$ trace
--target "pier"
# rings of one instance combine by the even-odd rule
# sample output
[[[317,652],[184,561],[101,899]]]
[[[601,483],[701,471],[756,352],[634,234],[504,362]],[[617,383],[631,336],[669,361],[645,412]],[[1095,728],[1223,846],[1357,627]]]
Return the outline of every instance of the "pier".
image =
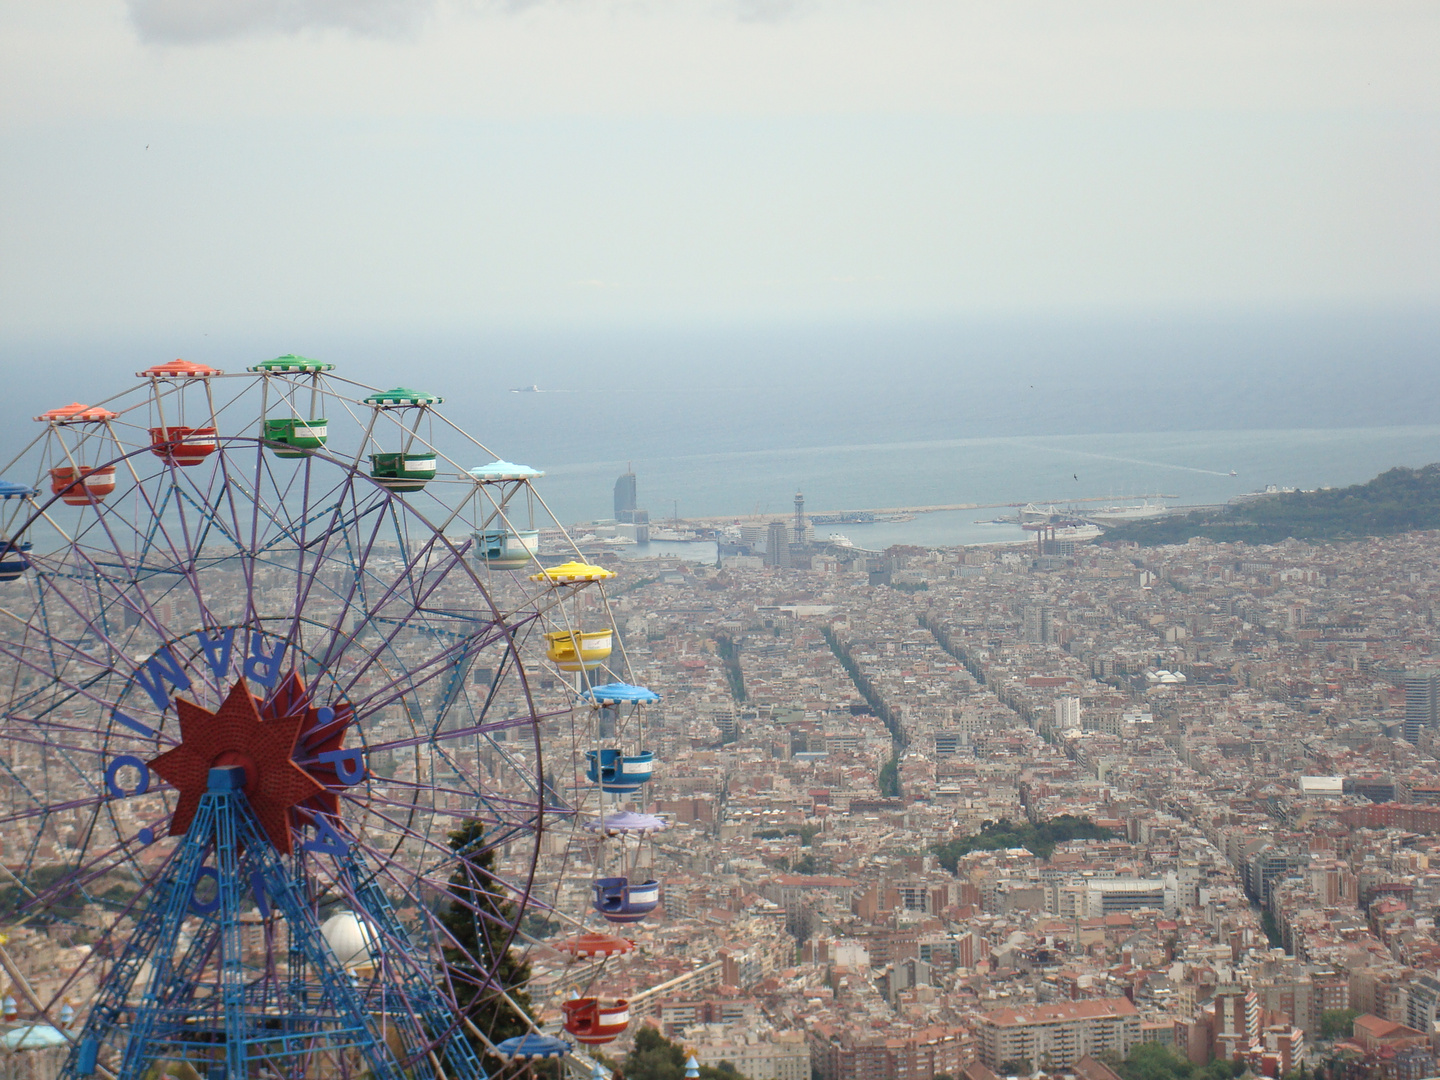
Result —
[[[880,517],[903,514],[917,514],[948,511],[1002,509],[1018,509],[1030,504],[1045,506],[1087,503],[1121,503],[1145,499],[1177,499],[1177,495],[1153,494],[1122,496],[1115,495],[1028,500],[988,504],[966,503],[878,508],[851,508],[843,510],[807,510],[807,517],[824,517],[862,514],[871,514]],[[713,525],[740,521],[753,522],[765,521],[790,516],[784,510],[771,513],[722,515],[703,517],[688,517],[681,520],[687,523]]]

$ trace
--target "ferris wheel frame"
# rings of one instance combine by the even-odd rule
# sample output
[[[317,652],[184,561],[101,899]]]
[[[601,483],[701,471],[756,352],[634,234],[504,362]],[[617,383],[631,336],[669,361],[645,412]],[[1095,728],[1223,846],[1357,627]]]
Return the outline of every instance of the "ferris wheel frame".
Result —
[[[472,655],[488,645],[504,641],[503,657],[512,658],[529,706],[528,714],[485,725],[476,725],[457,734],[476,735],[528,726],[531,730],[534,750],[537,800],[532,825],[518,827],[532,829],[537,837],[545,811],[543,751],[538,735],[538,720],[544,717],[536,711],[515,639],[516,621],[508,621],[490,600],[490,595],[465,557],[466,545],[456,546],[413,507],[390,492],[381,491],[375,509],[387,509],[400,502],[406,512],[431,530],[431,538],[422,551],[427,553],[438,544],[446,549],[451,568],[463,568],[477,592],[490,603],[491,620],[488,625],[495,631],[494,635],[460,655]],[[74,686],[74,692],[95,704],[109,705],[109,726],[105,729],[98,752],[104,755],[119,739],[159,739],[161,732],[119,708],[126,696],[143,690],[158,708],[162,702],[154,699],[163,683],[167,689],[192,689],[188,671],[195,665],[177,662],[174,652],[180,642],[189,635],[164,634],[159,648],[140,662],[132,664],[121,690],[108,700],[88,692],[88,687]],[[236,654],[234,635],[243,629],[249,637],[248,648],[240,650],[240,666],[245,677],[255,679],[268,690],[272,690],[278,680],[285,639],[279,638],[281,645],[268,650],[258,642],[276,637],[254,624],[266,621],[256,610],[252,595],[247,592],[247,612],[251,616],[244,621],[227,627],[215,624],[189,633],[197,637],[199,646],[207,658],[228,653],[231,659]],[[104,787],[99,793],[99,804],[105,807],[115,825],[114,807],[107,802],[109,797],[145,794],[149,789],[143,769],[145,764],[135,755],[117,755],[118,764],[113,760],[104,770]],[[42,520],[55,524],[49,512],[62,496],[55,494],[36,509],[35,513],[17,530],[12,530],[12,542],[19,542]],[[108,851],[84,868],[91,881],[113,869],[112,865],[96,863],[120,850],[127,856],[129,843],[125,842]],[[229,436],[219,439],[225,449],[253,444],[263,468],[265,449],[263,441],[242,436]],[[330,455],[312,454],[310,458],[345,470],[352,484],[356,474],[355,464]],[[297,610],[293,616],[270,617],[290,621],[293,629],[302,626],[305,594],[297,595]],[[37,582],[43,582],[46,555],[37,552],[30,557]],[[533,881],[534,863],[532,858],[528,877],[518,895],[518,911],[522,911]],[[306,658],[318,663],[335,658],[334,645],[340,638],[336,634],[322,657],[307,653]],[[141,765],[129,791],[120,776],[120,769],[133,768],[138,760]],[[199,569],[192,558],[187,569],[195,594],[204,598],[198,583]],[[152,827],[137,831],[134,838],[146,846],[158,839]],[[142,447],[114,459],[108,464],[117,465],[146,454],[148,449]],[[235,665],[220,660],[210,669],[217,681]],[[70,550],[78,550],[78,542],[86,530],[76,530],[70,537],[60,528],[59,533],[68,540]],[[41,809],[41,814],[46,815],[59,809],[79,809],[83,800],[60,807],[48,806]],[[25,658],[14,656],[7,645],[0,643],[0,653],[24,666]],[[426,736],[419,735],[403,741],[418,750],[427,740]],[[410,679],[396,694],[397,699],[415,688],[414,679]],[[78,872],[63,884],[84,888]],[[441,670],[437,669],[424,677],[427,682],[439,677]],[[406,572],[417,567],[421,559],[418,555],[406,568]],[[439,722],[429,734],[432,743],[439,732]],[[512,923],[509,937],[502,945],[506,948],[515,935]],[[72,658],[80,655],[80,647],[74,646],[69,653]],[[229,456],[223,449],[217,456],[222,464]],[[393,593],[401,580],[398,576],[386,595]],[[13,722],[18,719],[11,708],[6,719]],[[89,631],[95,631],[93,620],[84,620]],[[394,641],[398,628],[385,641],[386,646]],[[151,611],[151,620],[159,631],[159,621]],[[136,584],[141,577],[132,573],[130,584]],[[397,686],[401,680],[392,679],[386,688]],[[359,637],[353,630],[347,640],[353,642]],[[128,673],[111,667],[111,671],[124,676]],[[105,574],[96,572],[96,581],[104,579]],[[135,477],[136,487],[142,487],[139,475]],[[106,636],[103,629],[96,639],[102,639]],[[365,750],[384,749],[382,744]],[[172,465],[168,471],[172,474],[178,470]],[[91,749],[78,747],[69,748],[78,751]],[[155,513],[153,502],[149,508]]]

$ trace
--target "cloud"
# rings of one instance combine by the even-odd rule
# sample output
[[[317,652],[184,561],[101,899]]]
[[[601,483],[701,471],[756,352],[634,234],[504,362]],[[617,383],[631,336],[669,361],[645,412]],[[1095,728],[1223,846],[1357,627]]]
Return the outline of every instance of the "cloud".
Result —
[[[778,22],[800,14],[800,0],[733,0],[733,10],[736,18],[743,22]]]
[[[127,0],[130,18],[142,41],[159,44],[194,44],[246,38],[291,35],[310,30],[338,29],[362,36],[397,37],[412,33],[433,14],[438,0]]]
[[[242,39],[291,36],[306,31],[338,30],[363,37],[392,38],[411,36],[440,11],[443,0],[126,0],[130,21],[143,41],[153,44],[189,45]],[[742,22],[781,22],[802,14],[803,0],[721,0],[713,13]],[[547,8],[572,9],[582,5],[573,0],[453,0],[446,6],[463,11],[511,16]],[[650,6],[611,0],[610,9],[646,12]],[[600,0],[587,0],[593,6]]]

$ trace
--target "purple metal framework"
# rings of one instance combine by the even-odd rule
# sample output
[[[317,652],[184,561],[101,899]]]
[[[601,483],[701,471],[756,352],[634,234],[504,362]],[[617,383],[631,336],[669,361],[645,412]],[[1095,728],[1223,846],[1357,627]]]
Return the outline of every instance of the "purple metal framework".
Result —
[[[277,697],[303,680],[314,733],[342,716],[343,739],[297,741],[293,762],[323,786],[325,795],[289,810],[295,853],[280,858],[312,920],[338,906],[354,912],[377,942],[405,943],[421,969],[438,974],[438,995],[399,1067],[437,1067],[466,1025],[460,1004],[495,1000],[494,960],[510,947],[532,891],[540,830],[569,812],[546,781],[539,722],[571,711],[568,703],[538,703],[520,656],[543,626],[549,593],[518,574],[497,575],[470,554],[470,529],[458,541],[445,534],[478,489],[462,470],[403,497],[377,482],[360,466],[381,414],[366,415],[358,394],[309,373],[302,386],[349,410],[351,428],[331,421],[327,445],[282,457],[259,436],[268,414],[302,376],[256,376],[155,379],[105,404],[109,419],[47,420],[47,433],[9,466],[4,479],[41,491],[5,501],[2,537],[29,546],[21,574],[0,582],[0,604],[14,617],[0,629],[0,735],[13,749],[0,760],[0,830],[26,839],[6,853],[15,875],[0,901],[5,922],[81,931],[94,943],[89,960],[23,1009],[58,1025],[82,983],[95,977],[117,1020],[78,1064],[121,1066],[137,999],[127,955],[157,897],[192,893],[201,879],[174,880],[186,839],[168,836],[178,799],[150,764],[179,743],[177,698],[214,710],[237,680],[277,716]],[[241,980],[249,999],[298,1001],[286,980],[313,963],[296,951],[305,935],[260,893],[213,870],[222,894],[247,893],[252,944],[238,960],[234,945],[170,958],[177,982],[163,993],[202,996]],[[152,451],[153,417],[187,394],[187,423],[216,427],[216,450],[195,461]],[[115,468],[116,490],[83,506],[67,504],[38,479],[61,467]],[[414,972],[402,986],[394,963],[353,964],[348,974],[363,1000],[415,1001]],[[291,1054],[277,1075],[356,1075],[355,1047],[326,1050]],[[447,889],[457,871],[490,885],[485,903],[459,901]],[[475,943],[460,941],[441,914],[459,904],[474,924]],[[475,820],[484,824],[483,843],[454,851],[449,832]],[[467,677],[478,664],[490,673],[483,685]],[[219,760],[210,766],[244,769],[245,761]]]

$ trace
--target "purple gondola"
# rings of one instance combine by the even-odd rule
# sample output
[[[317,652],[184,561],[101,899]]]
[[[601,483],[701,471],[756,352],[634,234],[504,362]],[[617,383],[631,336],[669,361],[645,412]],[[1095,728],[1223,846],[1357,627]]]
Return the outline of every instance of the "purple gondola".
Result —
[[[659,905],[659,882],[654,879],[632,885],[627,877],[598,878],[593,884],[595,910],[610,923],[633,923],[641,920]]]

